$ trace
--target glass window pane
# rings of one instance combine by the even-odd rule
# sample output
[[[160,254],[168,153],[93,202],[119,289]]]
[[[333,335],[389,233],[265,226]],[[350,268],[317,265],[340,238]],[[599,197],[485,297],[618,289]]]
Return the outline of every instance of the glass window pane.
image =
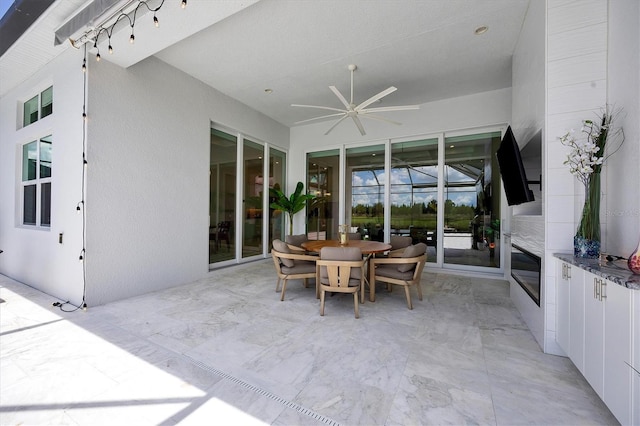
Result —
[[[335,150],[307,153],[307,182],[306,187],[307,193],[317,196],[307,210],[307,231],[309,239],[334,239],[338,237],[339,199],[339,178],[340,150]]]
[[[384,144],[364,147],[346,149],[347,182],[352,186],[346,192],[346,207],[351,210],[347,215],[351,227],[357,228],[363,237],[378,241],[384,241],[384,183],[385,179],[384,166],[385,151]]]
[[[244,168],[244,222],[243,237],[242,258],[258,255],[262,253],[262,229],[263,217],[262,210],[265,193],[265,180],[263,174],[263,165],[264,147],[256,143],[249,140],[245,140],[243,150]]]
[[[40,207],[41,213],[41,217],[40,221],[41,226],[50,226],[51,206],[51,182],[41,184],[41,203]]]
[[[47,89],[41,93],[41,119],[53,113],[53,88],[52,86]]]
[[[23,197],[23,224],[30,225],[36,225],[36,185],[25,185],[23,190],[24,192]]]
[[[394,143],[391,148],[392,155],[391,166],[391,235],[412,236],[412,243],[424,242],[428,247],[427,262],[436,262],[437,236],[437,196],[438,174],[438,138],[398,143]]]
[[[38,120],[38,96],[36,96],[31,99],[25,102],[23,106],[23,113],[24,111],[23,120],[23,126],[26,126],[35,122]]]
[[[212,128],[210,143],[210,227],[209,231],[210,249],[210,263],[235,259],[234,229],[236,194],[236,184],[237,142],[236,137]]]
[[[35,141],[24,145],[23,147],[22,164],[22,181],[27,181],[36,179],[37,153],[37,144]]]
[[[286,154],[273,148],[270,148],[269,169],[270,178],[269,179],[269,204],[275,201],[273,193],[273,189],[283,190],[286,182]],[[269,242],[276,238],[284,241],[285,237],[285,215],[283,212],[269,208]]]
[[[46,178],[51,177],[52,161],[52,136],[47,136],[47,137],[40,139],[40,178]]]

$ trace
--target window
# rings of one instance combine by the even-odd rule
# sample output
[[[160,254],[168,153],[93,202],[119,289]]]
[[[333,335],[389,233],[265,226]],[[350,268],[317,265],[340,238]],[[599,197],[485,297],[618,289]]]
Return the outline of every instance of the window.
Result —
[[[23,104],[23,126],[27,126],[53,113],[53,88],[52,86],[30,99]]]
[[[51,187],[52,165],[52,136],[50,135],[40,139],[39,141],[32,141],[22,146],[22,224],[27,225],[49,227],[51,222]]]

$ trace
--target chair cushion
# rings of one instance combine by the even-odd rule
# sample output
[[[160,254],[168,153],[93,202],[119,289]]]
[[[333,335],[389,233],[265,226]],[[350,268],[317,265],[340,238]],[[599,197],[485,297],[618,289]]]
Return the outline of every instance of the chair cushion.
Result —
[[[409,236],[391,236],[390,239],[390,243],[392,247],[392,250],[395,250],[404,248],[409,246],[412,245],[412,238]]]
[[[412,269],[408,271],[399,271],[396,265],[388,264],[381,264],[376,267],[375,272],[375,277],[385,277],[408,281],[412,279],[414,273],[413,268],[415,268],[415,264],[409,265]],[[406,266],[405,264],[401,266]]]
[[[275,239],[272,243],[273,247],[276,251],[281,253],[290,254],[291,252],[287,244],[279,239]],[[279,258],[282,264],[283,265],[290,268],[294,267],[295,263],[293,259],[288,259],[280,257]]]
[[[320,260],[333,260],[354,261],[358,261],[362,260],[362,253],[360,248],[354,247],[323,247],[320,252]],[[362,274],[362,268],[351,268],[350,275],[349,286],[359,286]],[[325,266],[321,266],[320,271],[320,280],[322,284],[329,284],[327,269]]]
[[[302,243],[303,243],[309,240],[308,239],[306,234],[300,234],[296,235],[289,235],[285,237],[286,244],[287,243],[297,247],[301,247]]]
[[[406,247],[404,252],[401,257],[404,258],[411,258],[415,257],[420,256],[425,253],[427,248],[426,244],[422,243],[417,244]],[[416,267],[416,263],[411,263],[409,264],[401,264],[396,267],[399,272],[405,272],[412,271]]]
[[[316,270],[316,266],[315,262],[301,260],[297,260],[292,268],[284,265],[281,268],[282,273],[287,275],[300,274],[315,274]]]

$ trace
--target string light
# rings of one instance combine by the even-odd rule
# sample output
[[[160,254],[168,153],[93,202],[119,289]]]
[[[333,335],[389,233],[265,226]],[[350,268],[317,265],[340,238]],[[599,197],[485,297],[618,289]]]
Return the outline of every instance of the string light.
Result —
[[[114,14],[104,22],[113,22],[109,25],[103,24],[86,32],[76,40],[69,39],[72,45],[77,48],[88,42],[93,42],[93,47],[98,50],[95,60],[100,61],[101,57],[98,47],[102,34],[105,33],[108,40],[108,53],[113,54],[113,48],[111,42],[114,30],[119,21],[123,19],[128,20],[131,28],[131,33],[129,39],[130,44],[135,44],[135,26],[138,12],[141,7],[145,7],[148,11],[153,13],[152,21],[155,27],[159,29],[159,20],[156,13],[163,7],[165,0],[161,0],[160,4],[156,7],[150,7],[148,3],[152,0],[139,0],[134,10],[129,9],[129,12],[125,13],[123,9],[128,9],[130,5],[135,2],[132,0],[125,5],[118,16]],[[180,0],[181,8],[186,8],[187,4],[187,0]],[[84,65],[83,70],[86,70],[86,65]]]

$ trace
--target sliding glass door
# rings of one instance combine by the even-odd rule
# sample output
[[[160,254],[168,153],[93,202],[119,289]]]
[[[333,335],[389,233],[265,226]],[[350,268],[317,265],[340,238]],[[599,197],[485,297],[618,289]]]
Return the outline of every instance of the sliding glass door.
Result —
[[[209,264],[222,265],[239,262],[244,259],[267,255],[270,241],[276,238],[284,239],[284,218],[280,213],[268,208],[274,187],[285,188],[286,153],[245,137],[241,134],[211,128],[210,148]]]
[[[237,139],[235,136],[212,128],[210,140],[210,210],[209,215],[210,219],[209,236],[209,262],[214,263],[229,260],[235,258],[235,247],[234,238],[235,234],[236,200]]]
[[[383,141],[363,146],[307,153],[308,187],[311,193],[319,196],[317,206],[331,199],[343,209],[344,221],[365,238],[387,242],[394,235],[410,236],[413,243],[424,242],[427,246],[427,261],[434,266],[468,270],[501,269],[500,225],[501,210],[500,199],[501,189],[495,154],[501,139],[501,131],[497,129],[475,131],[444,133],[422,138]],[[331,210],[331,218],[341,217],[334,209],[316,207],[308,210],[309,230],[326,231],[326,213]],[[344,167],[343,176],[344,188],[340,197],[335,186],[340,174],[335,170],[341,163]],[[327,174],[327,158],[333,169]],[[335,232],[327,234],[326,238],[336,238]]]
[[[391,145],[391,177],[390,188],[391,224],[390,231],[391,235],[411,236],[413,243],[423,242],[428,245],[427,261],[435,263],[437,259],[437,250],[438,244],[437,233],[438,181],[438,138],[396,143]]]
[[[350,213],[347,221],[355,231],[361,233],[362,237],[377,241],[384,241],[384,204],[385,185],[385,145],[374,145],[365,147],[352,148],[346,149],[346,180],[347,188],[345,188],[346,206],[350,206]]]
[[[328,239],[337,238],[338,232],[339,206],[339,198],[340,190],[339,183],[340,161],[340,150],[336,149],[311,153],[307,154],[307,180],[306,187],[308,193],[316,197],[307,209],[307,232],[309,239]]]
[[[447,137],[445,141],[444,212],[444,262],[450,264],[479,266],[495,268],[500,267],[500,246],[499,233],[500,203],[499,180],[495,163],[495,152],[500,141],[501,133],[499,132]]]
[[[263,254],[262,252],[263,205],[265,193],[265,179],[263,173],[264,163],[263,159],[264,153],[264,146],[258,144],[247,139],[243,141],[243,159],[244,163],[243,172],[243,204],[242,257],[244,258]],[[266,185],[269,184],[267,179]]]

